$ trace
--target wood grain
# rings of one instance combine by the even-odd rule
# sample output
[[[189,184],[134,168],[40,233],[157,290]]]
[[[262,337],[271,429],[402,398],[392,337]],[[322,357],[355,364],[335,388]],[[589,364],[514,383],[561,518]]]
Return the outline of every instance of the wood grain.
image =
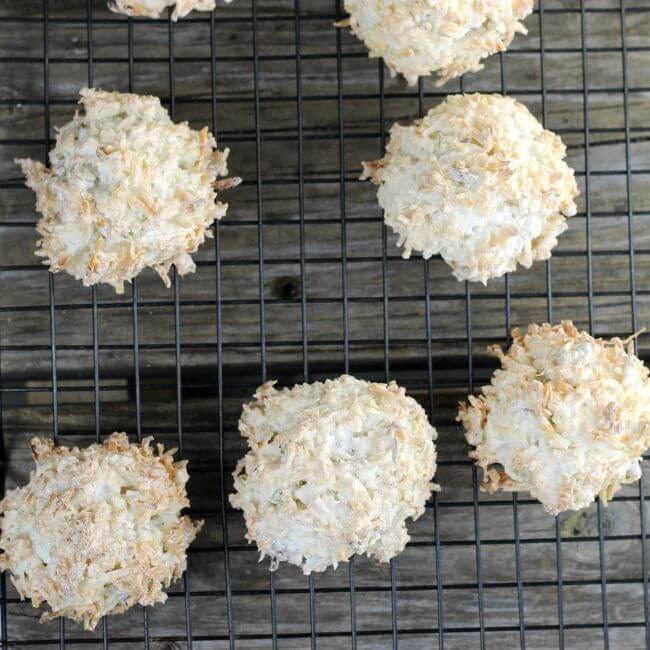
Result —
[[[214,12],[215,62],[211,70],[209,21],[200,13],[173,26],[173,87],[169,67],[169,25],[164,21],[133,21],[133,65],[129,71],[127,20],[108,12],[101,0],[92,3],[92,83],[106,89],[128,91],[130,71],[133,91],[161,95],[177,119],[214,128],[222,145],[231,147],[231,172],[244,177],[244,184],[226,195],[231,207],[214,240],[198,251],[198,273],[178,281],[183,455],[190,459],[192,512],[208,521],[190,556],[191,623],[197,650],[229,648],[219,460],[222,414],[225,491],[231,490],[230,473],[244,449],[235,427],[241,406],[264,376],[288,383],[331,376],[348,369],[363,378],[384,379],[386,369],[429,409],[440,434],[438,480],[443,486],[436,509],[441,544],[437,570],[433,504],[411,528],[413,543],[396,561],[398,647],[418,649],[438,644],[438,597],[442,605],[445,648],[479,648],[476,523],[480,530],[486,647],[519,647],[515,513],[522,542],[519,561],[528,648],[558,648],[557,532],[560,537],[565,648],[602,647],[601,564],[606,575],[610,648],[642,648],[644,615],[638,486],[627,486],[607,509],[562,516],[557,526],[528,495],[480,497],[476,508],[462,434],[454,421],[456,403],[468,393],[468,349],[471,354],[474,389],[488,380],[494,364],[483,352],[489,342],[505,343],[508,327],[541,320],[571,318],[600,335],[623,335],[650,323],[650,11],[629,10],[626,19],[629,149],[626,140],[619,2],[593,0],[584,16],[589,94],[583,95],[581,20],[578,0],[547,0],[543,6],[544,69],[542,78],[539,12],[526,21],[529,30],[502,58],[492,57],[483,72],[465,77],[463,90],[514,94],[564,138],[582,190],[579,207],[550,262],[514,274],[485,287],[457,283],[442,260],[401,259],[392,234],[384,236],[374,188],[358,181],[362,161],[381,156],[383,135],[394,121],[407,122],[460,88],[456,81],[439,90],[427,79],[419,92],[392,78],[350,33],[332,28],[337,12],[334,0],[300,2],[300,106],[298,102],[294,1],[258,0],[254,42],[251,0],[239,0]],[[42,0],[0,0],[0,335],[1,423],[7,454],[7,488],[26,481],[31,466],[26,445],[31,435],[51,435],[53,429],[51,332],[48,272],[32,254],[35,240],[33,194],[24,188],[13,159],[18,155],[43,159],[57,127],[71,118],[79,89],[89,83],[87,3],[81,0],[49,0],[48,65],[49,113],[44,105]],[[89,443],[94,431],[136,430],[134,342],[139,347],[142,430],[172,444],[178,437],[175,298],[151,272],[139,277],[136,340],[132,295],[118,296],[104,286],[97,289],[98,424],[95,418],[92,293],[65,275],[54,276],[58,429],[67,442]],[[238,648],[271,648],[271,605],[268,568],[245,543],[241,515],[226,509],[234,629]],[[354,568],[358,648],[392,648],[390,570],[357,557]],[[343,567],[316,577],[316,627],[322,649],[350,648],[350,573]],[[309,647],[310,621],[307,579],[289,567],[275,573],[277,629],[282,649]],[[178,585],[166,605],[150,611],[152,648],[187,648],[183,587]],[[58,637],[58,623],[35,625],[37,613],[8,587],[7,638],[31,648]],[[110,648],[143,648],[142,612],[138,609],[109,621]],[[68,640],[101,639],[67,623]],[[632,319],[630,260],[634,259],[636,324]],[[650,356],[650,336],[639,337],[641,356]],[[430,404],[427,365],[428,340],[433,368]],[[606,541],[599,551],[599,516]],[[628,2],[629,7],[649,8],[647,1]],[[212,123],[212,82],[217,100]]]

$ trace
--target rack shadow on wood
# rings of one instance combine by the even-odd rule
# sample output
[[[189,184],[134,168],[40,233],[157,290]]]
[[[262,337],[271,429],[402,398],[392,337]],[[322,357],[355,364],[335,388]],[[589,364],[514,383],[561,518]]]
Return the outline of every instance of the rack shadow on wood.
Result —
[[[542,0],[508,53],[488,60],[484,71],[438,89],[428,79],[413,89],[389,77],[381,62],[368,60],[362,43],[332,24],[344,14],[339,0],[239,0],[210,14],[195,13],[178,22],[127,19],[108,12],[102,0],[0,0],[0,418],[7,488],[26,480],[30,467],[27,443],[31,435],[51,435],[63,443],[87,443],[114,430],[127,430],[137,438],[150,434],[177,446],[190,461],[192,513],[208,523],[190,553],[189,571],[164,605],[107,619],[92,635],[67,622],[35,623],[39,612],[20,600],[7,579],[0,584],[0,647],[108,646],[115,648],[449,648],[645,648],[650,639],[647,551],[647,481],[624,488],[611,504],[552,519],[528,495],[482,495],[455,419],[456,402],[488,380],[495,365],[484,353],[487,343],[507,343],[511,326],[570,318],[599,336],[626,335],[650,324],[650,9],[649,0]],[[236,425],[241,406],[260,382],[275,377],[283,384],[334,376],[344,372],[375,380],[396,379],[426,407],[440,434],[438,482],[444,487],[410,529],[413,541],[391,565],[376,565],[363,559],[308,579],[289,567],[271,575],[245,540],[241,516],[227,505],[233,466],[244,450]],[[229,193],[230,211],[198,254],[198,271],[165,289],[155,274],[145,272],[122,297],[103,287],[87,290],[66,275],[51,276],[33,255],[36,213],[13,160],[17,155],[46,159],[57,126],[69,121],[83,85],[160,95],[175,119],[212,127],[221,145],[232,147],[231,172],[244,178],[243,186]],[[362,160],[380,156],[393,121],[408,121],[458,91],[500,92],[516,96],[565,141],[581,187],[580,206],[551,261],[483,286],[457,284],[442,260],[401,259],[393,236],[384,229],[372,186],[358,181]],[[638,338],[639,355],[648,360],[650,336]]]

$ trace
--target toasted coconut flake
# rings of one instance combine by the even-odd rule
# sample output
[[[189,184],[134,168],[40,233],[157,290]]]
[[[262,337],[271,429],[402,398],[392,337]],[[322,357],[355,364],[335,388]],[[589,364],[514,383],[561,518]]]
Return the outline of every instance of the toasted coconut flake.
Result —
[[[643,453],[650,445],[650,384],[648,368],[633,354],[633,341],[595,339],[587,333],[578,331],[569,320],[557,325],[530,325],[526,334],[513,330],[513,344],[505,354],[497,346],[491,352],[501,360],[501,369],[495,372],[490,385],[483,387],[480,397],[470,396],[469,403],[460,404],[459,419],[465,425],[467,442],[476,448],[469,454],[484,471],[483,489],[489,492],[501,490],[526,490],[539,500],[550,514],[584,508],[598,496],[606,503],[622,484],[635,481],[641,477],[640,461]]]
[[[248,530],[246,539],[257,544],[263,558],[269,555],[273,571],[282,560],[298,566],[307,574],[347,561],[354,553],[364,553],[384,563],[402,551],[409,538],[405,523],[407,518],[417,519],[423,514],[425,503],[435,486],[431,481],[436,470],[435,430],[429,423],[423,409],[396,384],[371,383],[343,375],[339,379],[276,390],[272,381],[260,387],[255,395],[255,401],[245,406],[239,425],[240,432],[248,441],[251,450],[238,464],[234,473],[236,493],[230,496],[231,505],[243,510]]]
[[[521,21],[533,11],[534,0],[345,0],[345,10],[350,13],[349,23],[355,35],[366,43],[370,57],[383,57],[392,74],[401,73],[411,85],[417,84],[418,78],[435,72],[439,74],[438,85],[467,72],[476,72],[483,68],[482,59],[507,49],[516,33],[528,33]]]
[[[108,6],[112,11],[130,16],[135,16],[155,18],[163,17],[165,10],[170,7],[174,7],[172,14],[172,20],[175,21],[180,17],[184,17],[193,10],[202,11],[211,11],[215,9],[216,4],[216,0],[108,0]],[[232,2],[232,0],[223,0],[226,2]]]
[[[41,236],[36,254],[44,258],[52,273],[64,270],[87,286],[103,282],[112,285],[117,293],[146,267],[153,267],[169,287],[168,271],[173,264],[180,275],[195,271],[192,255],[210,234],[210,224],[226,215],[227,203],[215,202],[217,177],[226,175],[228,151],[217,151],[215,138],[207,130],[193,131],[186,123],[174,124],[158,98],[85,89],[80,96],[84,110],[58,132],[56,147],[50,153],[51,168],[30,159],[18,160],[27,178],[27,185],[36,192],[38,211],[43,214],[36,228]],[[240,179],[229,179],[230,186]]]
[[[364,164],[363,179],[369,178],[379,186],[378,199],[384,210],[385,221],[399,236],[398,244],[404,248],[403,256],[408,258],[413,250],[420,251],[426,259],[438,253],[450,265],[457,279],[485,282],[516,269],[518,263],[529,268],[534,261],[548,259],[559,235],[567,228],[565,216],[573,216],[577,210],[573,198],[579,193],[573,172],[564,161],[566,149],[560,138],[542,127],[525,106],[510,97],[473,94],[448,97],[443,103],[409,126],[393,125],[385,158]]]
[[[167,600],[163,588],[182,575],[186,565],[186,550],[203,525],[179,514],[188,504],[185,487],[188,477],[185,461],[173,463],[173,451],[165,451],[159,444],[155,453],[150,446],[150,437],[139,444],[129,444],[126,433],[114,433],[101,444],[94,444],[85,449],[56,447],[52,440],[33,438],[31,442],[36,467],[27,486],[10,490],[0,504],[2,522],[0,568],[11,572],[12,580],[22,599],[29,598],[36,608],[45,602],[52,610],[42,614],[41,621],[64,615],[83,624],[86,629],[93,630],[103,615],[124,612],[135,604],[150,605]]]

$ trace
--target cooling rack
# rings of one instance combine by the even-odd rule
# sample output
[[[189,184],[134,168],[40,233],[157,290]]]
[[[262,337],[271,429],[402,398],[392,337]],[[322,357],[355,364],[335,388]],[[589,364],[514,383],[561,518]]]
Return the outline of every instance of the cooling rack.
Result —
[[[178,22],[129,19],[108,12],[102,0],[0,0],[0,438],[6,488],[25,481],[30,468],[28,441],[32,435],[52,436],[63,444],[88,443],[118,429],[139,439],[151,433],[190,460],[192,515],[206,519],[206,527],[190,552],[188,572],[164,605],[107,619],[91,634],[63,620],[38,625],[36,610],[19,600],[8,579],[0,582],[0,647],[225,648],[650,648],[647,551],[647,479],[622,490],[610,505],[552,519],[527,495],[483,495],[454,417],[457,401],[487,382],[495,364],[484,354],[487,343],[507,344],[510,327],[569,318],[598,336],[627,335],[650,323],[650,8],[649,0],[542,0],[507,54],[490,58],[484,71],[437,89],[429,79],[413,89],[392,78],[352,35],[332,25],[345,14],[336,0],[238,0],[209,14],[196,13]],[[346,371],[370,380],[396,379],[425,406],[439,432],[439,494],[434,495],[424,516],[410,526],[412,542],[389,566],[363,560],[308,578],[285,566],[272,575],[245,541],[241,515],[227,505],[232,468],[244,449],[236,428],[238,412],[260,382],[273,378],[284,384],[334,377]],[[20,155],[45,160],[57,127],[71,118],[79,89],[86,85],[159,95],[175,119],[210,127],[232,152],[230,168],[245,183],[229,193],[230,211],[198,254],[198,272],[163,287],[153,273],[143,273],[121,297],[104,287],[89,290],[63,275],[52,276],[33,255],[35,214],[32,193],[25,189],[13,159]],[[401,259],[393,236],[384,229],[372,186],[358,181],[362,161],[380,157],[391,123],[415,118],[452,93],[463,91],[498,92],[516,96],[565,141],[581,187],[580,209],[550,260],[484,286],[457,284],[442,260]],[[648,336],[637,338],[638,353],[648,361]]]

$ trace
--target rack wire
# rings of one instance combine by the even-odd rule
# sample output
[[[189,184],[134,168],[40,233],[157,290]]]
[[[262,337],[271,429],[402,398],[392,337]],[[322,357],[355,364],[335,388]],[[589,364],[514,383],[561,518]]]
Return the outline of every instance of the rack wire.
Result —
[[[0,583],[0,647],[234,648],[529,648],[650,648],[645,482],[621,490],[607,510],[598,503],[582,514],[550,519],[528,495],[483,496],[454,418],[455,402],[487,381],[494,365],[484,354],[486,343],[508,343],[511,326],[569,318],[598,335],[627,335],[648,324],[650,300],[648,235],[650,110],[650,2],[643,0],[541,0],[527,23],[531,35],[518,38],[508,52],[489,60],[485,71],[439,89],[426,80],[413,89],[389,78],[381,62],[367,60],[363,45],[331,24],[345,14],[340,0],[244,0],[178,22],[128,19],[109,13],[101,0],[0,0],[0,435],[3,478],[8,488],[25,480],[30,464],[25,450],[31,434],[50,435],[59,443],[87,443],[124,428],[139,440],[152,433],[190,459],[192,515],[206,519],[206,528],[191,550],[188,573],[171,591],[168,604],[107,619],[91,634],[63,620],[35,626],[36,613],[3,576]],[[306,578],[289,567],[270,574],[244,539],[240,514],[229,508],[230,471],[244,450],[235,426],[239,409],[258,384],[274,377],[284,384],[322,379],[345,372],[376,380],[396,379],[423,403],[440,433],[438,479],[444,490],[432,497],[425,516],[411,527],[412,543],[385,568],[355,557],[346,568]],[[198,255],[198,274],[182,279],[175,274],[169,292],[145,272],[122,297],[100,287],[89,290],[33,262],[34,202],[11,162],[16,155],[45,158],[53,143],[53,127],[70,119],[79,89],[85,85],[160,95],[174,119],[210,125],[222,145],[231,146],[233,172],[244,177],[243,187],[231,193],[229,213]],[[514,94],[566,140],[582,189],[581,208],[550,261],[483,287],[456,284],[441,260],[402,260],[381,220],[373,189],[358,181],[361,160],[382,155],[391,122],[413,120],[450,93],[468,90]],[[647,338],[640,335],[636,351],[647,360]]]

